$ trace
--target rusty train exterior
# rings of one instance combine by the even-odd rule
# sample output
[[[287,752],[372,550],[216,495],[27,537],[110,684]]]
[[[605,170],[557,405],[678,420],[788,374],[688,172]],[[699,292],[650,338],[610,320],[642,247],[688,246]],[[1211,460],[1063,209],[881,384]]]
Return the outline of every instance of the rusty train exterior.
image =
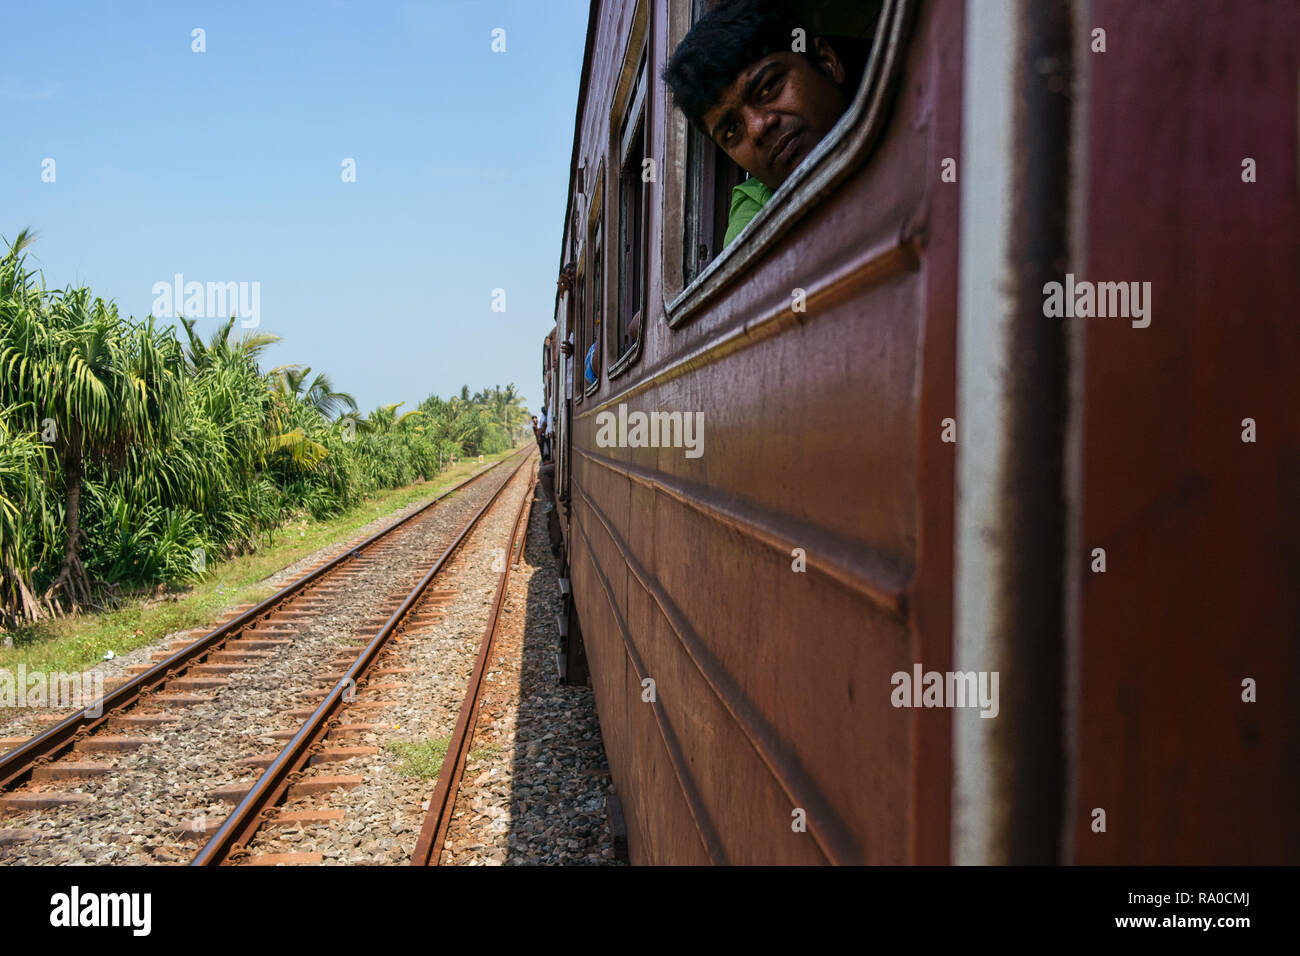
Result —
[[[732,245],[721,247],[728,192],[741,174],[674,109],[659,70],[707,3],[700,0],[591,0],[560,261],[576,269],[561,287],[542,365],[554,439],[555,538],[568,584],[565,678],[592,685],[633,863],[1294,863],[1300,860],[1300,695],[1300,361],[1295,310],[1300,294],[1296,4],[1218,0],[809,0],[809,33],[862,38],[871,52],[850,109]]]

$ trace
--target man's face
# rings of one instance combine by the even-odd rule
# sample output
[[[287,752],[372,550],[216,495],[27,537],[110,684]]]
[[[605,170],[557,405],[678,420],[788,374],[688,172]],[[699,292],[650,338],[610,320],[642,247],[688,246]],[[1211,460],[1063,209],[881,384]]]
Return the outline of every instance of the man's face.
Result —
[[[832,128],[848,105],[843,87],[844,68],[827,43],[818,37],[814,42],[813,58],[794,52],[776,52],[748,66],[720,95],[712,107],[703,115],[704,124],[714,141],[739,165],[769,187],[776,189]]]

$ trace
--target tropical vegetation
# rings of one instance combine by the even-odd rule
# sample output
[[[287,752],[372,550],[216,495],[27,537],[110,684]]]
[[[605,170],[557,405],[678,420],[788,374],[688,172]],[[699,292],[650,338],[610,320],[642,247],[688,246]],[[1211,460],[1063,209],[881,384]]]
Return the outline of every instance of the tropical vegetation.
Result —
[[[432,478],[456,457],[496,454],[519,437],[528,414],[514,385],[471,393],[467,385],[448,399],[430,396],[415,409],[386,405],[362,416],[352,395],[337,390],[329,375],[296,365],[262,371],[258,359],[278,337],[262,332],[233,335],[234,318],[203,339],[192,320],[181,319],[181,328],[122,317],[115,306],[83,288],[49,289],[26,261],[33,235],[26,229],[4,245],[0,263],[0,627],[112,603],[125,593],[200,580],[209,562],[254,550],[288,520],[306,515],[318,519],[337,515],[377,492]]]

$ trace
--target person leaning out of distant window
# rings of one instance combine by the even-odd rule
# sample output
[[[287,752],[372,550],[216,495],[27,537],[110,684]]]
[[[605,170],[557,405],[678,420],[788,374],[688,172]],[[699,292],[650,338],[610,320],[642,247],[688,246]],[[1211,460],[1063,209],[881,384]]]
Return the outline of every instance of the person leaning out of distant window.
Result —
[[[636,346],[639,341],[641,334],[642,314],[639,310],[632,320],[628,328],[623,350],[624,352],[629,351]]]
[[[542,461],[547,462],[551,460],[550,445],[549,418],[547,409],[544,405],[541,411],[540,423],[534,416],[535,432],[537,436]]]
[[[752,177],[734,187],[724,245],[729,245],[843,115],[854,95],[865,61],[866,42],[856,38],[808,37],[806,52],[793,52],[795,36],[808,36],[805,22],[780,0],[739,0],[719,6],[700,18],[679,45],[662,73],[675,103],[695,126]]]
[[[557,288],[560,294],[566,294],[572,290],[576,279],[576,267],[574,263],[570,262],[563,267],[557,280]],[[560,344],[560,352],[567,356],[572,356],[574,349],[574,336],[571,320],[571,310],[566,309],[565,338]],[[571,362],[566,369],[566,399],[572,399],[572,379]]]
[[[584,362],[584,381],[587,388],[591,387],[599,380],[600,370],[600,351],[597,346],[600,340],[601,328],[601,321],[598,316],[594,321],[593,334],[593,341],[587,351]]]
[[[576,277],[576,265],[572,262],[568,262],[562,269],[557,280],[557,288],[560,294],[564,294],[572,290]]]

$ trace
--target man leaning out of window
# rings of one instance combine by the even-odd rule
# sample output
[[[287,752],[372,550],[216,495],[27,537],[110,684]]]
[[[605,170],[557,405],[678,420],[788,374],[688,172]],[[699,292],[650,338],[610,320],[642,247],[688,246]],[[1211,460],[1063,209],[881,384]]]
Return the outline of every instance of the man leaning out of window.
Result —
[[[807,26],[788,4],[775,0],[735,0],[723,3],[699,19],[679,45],[662,73],[675,103],[693,124],[751,176],[733,189],[724,246],[728,245],[839,120],[854,96],[863,65],[862,41],[818,36],[809,38]],[[793,52],[798,37],[806,38],[806,52]]]

